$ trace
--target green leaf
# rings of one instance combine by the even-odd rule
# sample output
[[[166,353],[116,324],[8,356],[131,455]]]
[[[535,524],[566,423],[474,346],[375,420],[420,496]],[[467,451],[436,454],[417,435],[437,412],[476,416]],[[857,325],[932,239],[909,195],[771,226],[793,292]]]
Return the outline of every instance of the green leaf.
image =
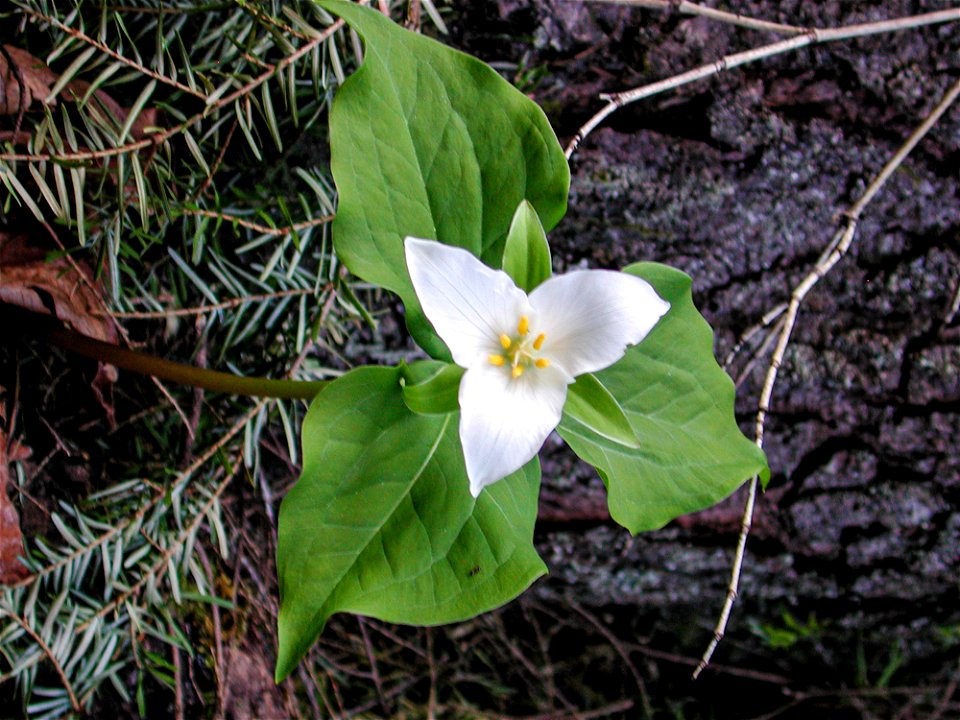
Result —
[[[634,450],[614,442],[573,418],[565,418],[557,431],[580,457],[595,466],[606,484],[611,517],[633,533],[658,528],[677,517],[715,504],[757,473],[765,483],[769,474],[764,453],[741,433],[734,418],[734,384],[714,359],[712,330],[693,305],[690,278],[678,270],[652,263],[639,263],[624,270],[648,280],[672,307],[643,342],[629,349],[624,358],[595,376],[621,405],[641,445]]]
[[[525,200],[517,207],[509,229],[503,254],[502,269],[507,272],[517,285],[528,293],[552,275],[550,250],[545,232],[536,211],[530,203]]]
[[[424,317],[406,271],[402,240],[409,235],[466,248],[491,267],[500,267],[507,233],[515,208],[526,198],[536,209],[547,231],[556,225],[565,212],[570,173],[559,142],[540,108],[483,62],[400,27],[376,11],[350,3],[320,0],[319,5],[345,19],[366,41],[364,65],[346,81],[337,93],[330,118],[331,167],[339,193],[339,205],[332,229],[337,253],[353,274],[398,293],[406,306],[408,326],[418,343],[433,356],[449,360],[449,354]]]
[[[281,504],[277,561],[281,596],[276,680],[285,678],[312,644],[333,612],[349,612],[401,623],[429,625],[462,620],[501,605],[518,595],[546,570],[532,544],[540,474],[536,459],[509,477],[485,489],[476,501],[470,496],[458,432],[458,413],[431,415],[414,414],[404,405],[399,368],[364,367],[350,372],[326,386],[314,400],[303,423],[303,475]]]
[[[605,386],[592,374],[588,373],[578,377],[575,383],[569,386],[560,427],[567,423],[573,423],[573,430],[578,426],[585,426],[598,435],[628,448],[639,448],[639,441],[623,409]]]
[[[402,367],[403,391],[403,399],[408,408],[416,413],[427,414],[445,414],[459,410],[458,398],[460,381],[464,373],[464,369],[456,365],[435,361],[421,361]]]

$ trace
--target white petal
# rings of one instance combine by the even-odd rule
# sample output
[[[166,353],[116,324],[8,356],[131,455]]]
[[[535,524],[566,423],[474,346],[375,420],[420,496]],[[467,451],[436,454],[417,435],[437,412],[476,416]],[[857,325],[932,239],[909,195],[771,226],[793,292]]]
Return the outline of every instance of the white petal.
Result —
[[[573,272],[547,280],[531,293],[530,302],[539,321],[535,331],[546,335],[541,354],[574,376],[604,368],[621,359],[628,345],[639,343],[669,309],[670,304],[659,297],[653,287],[642,279],[626,273],[594,270]]]
[[[503,333],[514,333],[520,316],[530,312],[526,294],[518,288],[506,273],[489,268],[468,251],[434,241],[408,237],[405,240],[406,262],[413,286],[425,314],[448,347],[456,363],[467,368],[486,360],[490,353],[499,351],[498,337]]]
[[[504,368],[491,365],[479,365],[468,370],[462,378],[459,393],[459,402],[461,410],[460,434],[472,496],[477,497],[483,488],[514,472],[535,456],[549,434],[559,423],[567,391],[568,376],[557,368],[530,368],[519,378],[514,379]]]

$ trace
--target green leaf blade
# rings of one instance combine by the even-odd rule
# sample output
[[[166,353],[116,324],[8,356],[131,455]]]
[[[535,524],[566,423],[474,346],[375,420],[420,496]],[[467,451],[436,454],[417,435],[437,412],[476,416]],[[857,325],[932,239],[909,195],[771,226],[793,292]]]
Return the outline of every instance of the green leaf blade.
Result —
[[[546,570],[532,543],[539,485],[539,465],[535,460],[510,477],[486,490],[476,501],[470,496],[457,431],[458,415],[418,415],[407,409],[403,400],[399,368],[359,368],[330,383],[314,400],[303,426],[304,472],[281,506],[278,554],[281,600],[276,676],[279,682],[291,672],[335,612],[353,612],[393,622],[429,625],[465,619],[510,601]]]
[[[343,18],[365,38],[365,64],[339,89],[330,118],[332,172],[341,198],[332,233],[337,253],[355,275],[399,293],[407,309],[408,326],[416,339],[432,356],[449,360],[448,353],[421,312],[404,264],[403,238],[409,235],[466,248],[491,267],[499,267],[514,209],[527,199],[549,231],[565,214],[570,172],[558,140],[540,108],[480,61],[420,35],[404,30],[373,10],[337,0],[320,0],[319,5]]]
[[[517,208],[510,225],[503,254],[502,267],[518,286],[529,293],[552,275],[552,268],[550,250],[544,229],[534,207],[524,199]]]
[[[465,370],[457,365],[433,361],[419,361],[402,368],[404,402],[412,412],[423,414],[447,414],[459,411],[458,397],[460,382]]]
[[[593,374],[589,373],[577,378],[576,382],[569,386],[560,426],[566,425],[574,433],[578,425],[586,428],[601,437],[629,448],[639,448],[639,441],[623,409],[615,398]]]
[[[712,330],[693,305],[689,277],[677,270],[653,263],[639,263],[624,269],[649,281],[663,298],[671,302],[671,309],[644,341],[629,349],[621,361],[595,375],[622,407],[641,445],[632,449],[606,438],[582,423],[563,421],[557,431],[579,456],[596,467],[607,486],[611,517],[633,533],[659,528],[674,518],[716,504],[755,474],[765,481],[770,476],[764,453],[741,433],[734,418],[734,384],[713,358]]]

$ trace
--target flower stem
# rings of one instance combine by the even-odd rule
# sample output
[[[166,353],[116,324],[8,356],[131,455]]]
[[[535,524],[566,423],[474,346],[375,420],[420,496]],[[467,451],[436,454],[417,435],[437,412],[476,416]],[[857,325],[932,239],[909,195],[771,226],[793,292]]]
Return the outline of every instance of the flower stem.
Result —
[[[246,377],[197,367],[163,359],[126,349],[61,328],[46,329],[46,336],[54,344],[66,350],[135,372],[212,391],[247,396],[310,400],[326,385],[328,381],[307,381],[277,380],[255,377]]]

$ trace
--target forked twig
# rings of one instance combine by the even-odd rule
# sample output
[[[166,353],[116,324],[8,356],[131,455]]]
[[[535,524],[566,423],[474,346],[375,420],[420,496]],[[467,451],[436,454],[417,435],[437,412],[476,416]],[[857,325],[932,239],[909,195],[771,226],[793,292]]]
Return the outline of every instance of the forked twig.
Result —
[[[726,56],[716,61],[664,80],[623,92],[600,95],[601,99],[607,100],[607,104],[581,127],[565,149],[565,155],[568,160],[587,136],[612,113],[628,104],[723,72],[733,68],[811,45],[903,30],[934,24],[960,21],[960,8],[958,8],[884,21],[856,24],[833,29],[806,29],[803,34],[770,44]]]
[[[835,234],[813,269],[793,290],[782,324],[775,349],[769,365],[758,405],[755,428],[755,443],[762,448],[765,422],[778,372],[781,366],[803,300],[810,291],[839,261],[849,249],[853,242],[857,225],[863,211],[890,177],[960,94],[960,80],[958,80],[901,147],[884,166],[857,201],[844,214],[844,225]],[[712,639],[693,673],[694,680],[707,666],[716,648],[724,635],[731,611],[738,593],[746,542],[751,526],[758,486],[758,477],[753,477],[750,482],[728,590]]]

